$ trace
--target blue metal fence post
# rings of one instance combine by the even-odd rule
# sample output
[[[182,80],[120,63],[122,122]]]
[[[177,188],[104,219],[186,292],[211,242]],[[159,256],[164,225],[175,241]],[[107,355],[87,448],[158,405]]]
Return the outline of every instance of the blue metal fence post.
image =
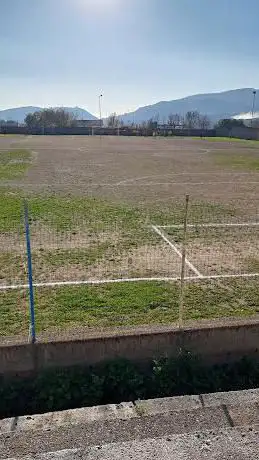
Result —
[[[31,342],[34,343],[36,342],[35,327],[35,321],[34,298],[33,280],[32,265],[31,247],[30,238],[30,232],[29,217],[28,204],[25,199],[24,204],[24,216],[25,230],[26,238],[27,256],[28,278],[29,288],[30,310],[30,316],[31,338]]]

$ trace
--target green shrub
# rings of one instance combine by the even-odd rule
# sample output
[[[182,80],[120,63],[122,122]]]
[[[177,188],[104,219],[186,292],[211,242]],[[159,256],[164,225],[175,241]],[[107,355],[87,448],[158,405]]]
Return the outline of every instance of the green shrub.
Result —
[[[166,358],[154,361],[149,366],[141,367],[129,361],[120,359],[104,363],[91,368],[75,366],[70,368],[45,370],[33,378],[15,378],[7,380],[1,378],[0,383],[0,417],[8,417],[88,406],[150,398],[189,394],[200,394],[208,392],[238,390],[259,387],[259,364],[255,359],[245,358],[233,363],[210,366],[206,366],[198,357],[182,351],[176,359]]]

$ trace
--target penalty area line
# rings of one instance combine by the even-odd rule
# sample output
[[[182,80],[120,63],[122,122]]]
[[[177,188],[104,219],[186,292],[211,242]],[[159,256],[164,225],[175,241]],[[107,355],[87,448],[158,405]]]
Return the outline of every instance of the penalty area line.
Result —
[[[243,227],[255,227],[259,226],[259,222],[245,222],[243,223],[206,223],[202,224],[202,223],[193,224],[189,224],[188,223],[187,228],[199,228],[197,227],[206,228],[214,228]],[[167,225],[155,226],[159,229],[163,229],[170,228],[181,229],[183,228],[183,224],[171,224]]]
[[[182,254],[177,248],[164,234],[157,226],[153,225],[152,224],[152,229],[170,246],[181,259],[182,259]],[[186,258],[185,262],[194,273],[200,278],[204,278],[204,277],[192,263]]]

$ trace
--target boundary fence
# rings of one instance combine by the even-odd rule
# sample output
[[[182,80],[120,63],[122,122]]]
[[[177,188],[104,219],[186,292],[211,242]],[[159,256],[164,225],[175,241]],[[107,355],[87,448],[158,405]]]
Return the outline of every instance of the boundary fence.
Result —
[[[127,265],[125,274],[113,277],[107,270],[107,276],[94,278],[88,275],[79,279],[74,278],[60,280],[56,279],[51,280],[51,272],[47,274],[47,278],[43,281],[37,278],[34,269],[34,242],[31,238],[30,219],[28,203],[24,201],[24,230],[22,236],[24,243],[23,249],[26,254],[27,270],[26,268],[27,282],[17,282],[0,284],[0,292],[24,289],[30,293],[28,297],[30,317],[30,339],[31,343],[36,343],[35,312],[35,299],[34,292],[35,288],[89,285],[99,285],[121,283],[146,282],[179,282],[178,317],[179,327],[183,327],[184,319],[185,297],[186,283],[208,282],[239,279],[257,279],[259,275],[259,269],[252,269],[258,261],[259,247],[259,221],[254,220],[250,222],[205,222],[201,221],[189,223],[189,213],[190,207],[188,194],[185,200],[184,211],[182,215],[182,223],[168,224],[146,224],[146,231],[154,234],[157,238],[156,242],[151,241],[147,251],[161,244],[165,246],[159,248],[156,261],[152,265],[156,265],[158,258],[163,264],[163,254],[168,253],[170,257],[175,258],[175,274],[170,273],[171,268],[164,259],[164,272],[160,267],[157,274],[153,266],[153,271],[148,277],[148,271],[140,272],[136,275],[132,274]],[[253,265],[249,271],[240,265],[242,253],[231,251],[231,243],[245,245],[246,236],[251,247],[251,253],[254,257]],[[207,244],[212,252],[207,262],[202,252]],[[225,261],[233,264],[224,272]],[[234,232],[229,241],[228,239],[228,231]],[[60,248],[58,237],[54,247]],[[212,259],[215,254],[217,259],[213,266]],[[147,258],[142,262],[145,264],[151,261]],[[223,231],[224,246],[222,251],[222,236]],[[117,249],[112,245],[111,254]],[[220,245],[218,251],[215,242]],[[132,258],[129,251],[128,259]],[[168,235],[171,230],[174,235]],[[240,241],[235,241],[237,235]],[[200,246],[196,245],[198,239]],[[237,267],[236,273],[232,271]],[[239,233],[235,234],[236,228]],[[164,253],[159,253],[163,249]],[[201,232],[209,232],[205,234]]]
[[[235,127],[231,129],[226,128],[208,129],[187,128],[179,129],[168,125],[165,127],[152,128],[134,127],[126,126],[117,128],[101,127],[68,127],[60,128],[40,127],[31,129],[23,126],[0,126],[0,133],[5,134],[36,135],[87,135],[137,136],[153,136],[155,132],[158,136],[165,136],[200,137],[201,135],[205,137],[223,137],[236,138],[248,140],[259,140],[259,129],[255,127]]]

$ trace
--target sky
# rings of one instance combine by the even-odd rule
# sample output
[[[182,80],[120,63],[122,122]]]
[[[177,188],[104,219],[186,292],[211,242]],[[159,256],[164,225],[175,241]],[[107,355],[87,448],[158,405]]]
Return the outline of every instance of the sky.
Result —
[[[259,87],[259,0],[227,0],[139,0],[0,0],[0,109],[28,105],[43,106],[80,106],[98,116],[98,96],[103,93],[102,108],[104,117],[112,112],[125,113],[159,101],[176,99],[193,94],[219,91],[244,87]]]

